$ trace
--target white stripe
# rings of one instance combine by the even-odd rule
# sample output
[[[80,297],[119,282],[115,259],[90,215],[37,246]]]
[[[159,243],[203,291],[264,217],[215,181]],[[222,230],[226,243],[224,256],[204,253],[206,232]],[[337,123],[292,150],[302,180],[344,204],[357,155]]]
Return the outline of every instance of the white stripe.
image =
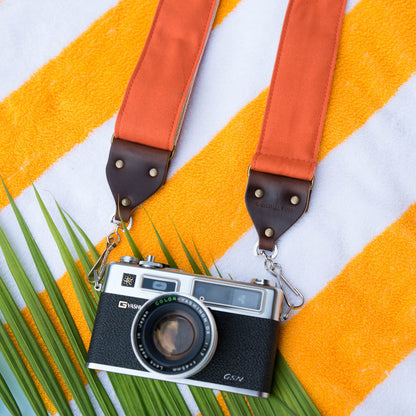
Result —
[[[234,11],[228,15],[222,24],[213,30],[198,74],[178,145],[177,151],[170,170],[171,175],[201,150],[227,123],[240,109],[260,94],[270,83],[281,30],[288,0],[279,1],[265,0],[261,2],[254,0],[242,0]]]
[[[62,49],[79,36],[98,18],[109,9],[117,4],[118,0],[62,0],[58,2],[54,0],[2,0],[0,4],[0,37],[1,41],[0,58],[0,101],[24,83],[32,74],[46,63],[60,53]]]
[[[388,376],[384,382],[378,385],[356,409],[352,412],[351,416],[367,416],[371,415],[382,416],[390,416],[394,415],[407,416],[414,416],[416,412],[416,349],[409,356],[396,366],[396,368],[389,374],[385,374]]]
[[[62,49],[79,36],[97,19],[109,9],[117,4],[118,0],[92,0],[85,2],[81,0],[63,0],[58,3],[52,0],[35,1],[25,0],[3,0],[0,4],[0,37],[2,41],[0,75],[0,101],[22,85],[34,72],[60,53]],[[246,70],[246,64],[255,57],[246,52],[255,52],[263,49],[251,47],[261,41],[277,46],[278,39],[275,35],[280,32],[282,21],[287,4],[287,0],[274,5],[269,1],[257,4],[253,2],[243,0],[236,10],[247,8],[254,11],[252,25],[258,27],[257,34],[253,38],[250,28],[246,26],[241,26],[242,30],[226,33],[233,39],[236,50],[241,52],[240,58],[243,64],[238,66],[233,53],[226,53],[223,69],[227,70],[226,64],[230,64],[238,70]],[[268,65],[269,55],[260,58],[264,59],[265,65],[259,65],[258,69],[268,71]],[[349,0],[346,5],[348,11],[360,0]],[[257,70],[248,81],[261,79],[260,75]],[[264,19],[265,25],[257,26],[257,18]],[[216,62],[217,70],[220,63]],[[217,91],[221,92],[220,84]],[[226,93],[219,97],[224,98]],[[277,39],[274,43],[271,39]]]
[[[348,0],[346,6],[346,10],[345,12],[347,13],[352,10],[355,6],[357,4],[361,1],[359,0]]]
[[[281,25],[285,11],[285,2],[263,1],[260,6],[256,0],[243,0],[212,33],[190,103],[177,153],[170,169],[170,176],[209,142],[213,135],[223,127],[238,110],[262,91],[270,81]],[[113,118],[94,131],[84,142],[76,146],[44,173],[36,183],[39,190],[47,190],[49,193],[41,192],[49,207],[55,212],[53,197],[75,218],[89,235],[93,242],[98,243],[110,230],[109,220],[114,210],[114,205],[105,176],[105,168],[115,119]],[[32,190],[28,188],[16,199],[26,219],[30,219],[30,226],[43,253],[47,255],[48,263],[54,275],[59,277],[64,273],[65,269],[51,236],[45,230],[45,223],[34,199]],[[15,222],[9,206],[0,212],[0,224],[5,230],[13,242],[17,252],[24,261],[25,268],[33,278],[38,291],[43,290],[20,233],[15,232]],[[0,262],[0,275],[9,276],[4,263]],[[20,308],[24,305],[14,289]],[[244,32],[244,37],[236,36],[240,32]],[[276,42],[270,42],[270,38],[276,38]]]
[[[414,149],[414,137],[416,137],[416,119],[410,109],[416,107],[416,75],[400,88],[396,95],[380,110],[373,115],[364,126],[331,152],[319,165],[316,174],[316,179],[309,210],[280,240],[278,259],[283,266],[286,276],[290,280],[304,292],[308,300],[314,297],[330,281],[340,273],[351,258],[360,253],[369,242],[403,214],[409,206],[416,201],[416,180],[414,174],[416,163],[416,153]],[[252,253],[257,237],[253,228],[238,241],[217,263],[220,269],[226,273],[230,272],[235,279],[248,281],[254,277],[268,277],[260,257],[251,257],[249,261],[242,262],[241,258]]]

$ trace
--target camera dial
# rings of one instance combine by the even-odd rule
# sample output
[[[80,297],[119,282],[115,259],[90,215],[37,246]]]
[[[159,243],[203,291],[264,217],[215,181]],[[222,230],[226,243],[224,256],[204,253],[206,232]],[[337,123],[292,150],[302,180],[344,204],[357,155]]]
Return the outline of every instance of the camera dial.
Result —
[[[209,363],[215,351],[217,343],[217,331],[214,319],[208,308],[194,297],[175,293],[167,293],[147,301],[141,308],[134,320],[131,333],[133,349],[137,358],[143,367],[150,371],[164,374],[168,378],[185,378],[197,373]]]
[[[146,260],[143,260],[139,262],[139,266],[146,268],[153,269],[163,268],[167,266],[161,263],[158,263],[153,260],[155,260],[154,256],[150,255],[149,254],[146,258]]]

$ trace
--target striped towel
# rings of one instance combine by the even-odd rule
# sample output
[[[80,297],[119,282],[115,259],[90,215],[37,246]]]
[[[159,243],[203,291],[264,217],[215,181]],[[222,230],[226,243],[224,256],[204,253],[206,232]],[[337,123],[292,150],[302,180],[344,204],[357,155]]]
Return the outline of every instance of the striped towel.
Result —
[[[280,350],[323,415],[416,415],[416,118],[416,0],[348,0],[333,85],[309,212],[280,239],[278,258],[288,278],[306,294],[307,305],[282,326]],[[0,5],[0,171],[34,233],[51,268],[69,301],[75,297],[55,246],[35,202],[28,175],[35,181],[52,212],[55,199],[74,217],[98,247],[102,247],[114,208],[104,171],[117,111],[151,23],[157,0],[115,0],[1,0]],[[256,147],[287,0],[222,0],[195,86],[177,151],[166,186],[144,204],[182,269],[190,270],[175,233],[172,220],[189,245],[194,240],[206,260],[215,259],[220,270],[238,279],[267,278],[261,259],[251,254],[257,238],[244,205],[247,168]],[[144,209],[135,212],[132,233],[142,252],[164,259]],[[29,258],[4,193],[0,192],[0,222],[21,258]],[[24,304],[1,257],[0,270],[23,310]],[[75,301],[70,304],[86,342],[90,335]],[[24,264],[40,293],[44,290],[29,259]],[[125,240],[114,256],[130,253]],[[1,373],[7,366],[0,360]]]

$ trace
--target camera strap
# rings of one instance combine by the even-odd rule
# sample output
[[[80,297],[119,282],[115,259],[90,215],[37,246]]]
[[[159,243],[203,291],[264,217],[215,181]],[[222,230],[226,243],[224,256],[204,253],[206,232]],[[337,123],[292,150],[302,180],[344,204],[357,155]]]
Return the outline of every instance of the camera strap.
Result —
[[[289,311],[303,304],[303,295],[284,278],[280,264],[274,262],[277,252],[276,244],[279,237],[297,221],[308,208],[335,64],[346,0],[290,0],[285,18],[274,68],[261,132],[257,149],[251,163],[245,198],[247,208],[259,237],[255,254],[264,256],[266,269],[278,280],[282,288],[286,287],[301,299],[296,306],[285,296]],[[170,161],[173,157],[194,82],[213,22],[218,4],[218,0],[160,0],[145,46],[128,85],[117,119],[106,171],[108,182],[117,206],[113,221],[118,225],[107,241],[107,247],[98,263],[90,273],[102,274],[106,258],[119,239],[118,228],[121,220],[131,223],[131,212],[161,187],[165,182]]]

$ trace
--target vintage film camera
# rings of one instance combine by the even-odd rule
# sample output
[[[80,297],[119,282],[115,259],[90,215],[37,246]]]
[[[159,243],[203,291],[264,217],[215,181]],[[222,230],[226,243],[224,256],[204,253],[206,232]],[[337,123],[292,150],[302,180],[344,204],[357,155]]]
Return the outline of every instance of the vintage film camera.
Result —
[[[87,359],[87,368],[102,370],[186,384],[261,397],[268,397],[271,388],[277,344],[278,324],[283,292],[267,280],[254,280],[250,284],[236,281],[189,274],[155,262],[153,255],[140,262],[132,257],[125,256],[118,262],[110,262],[106,269],[102,291]]]

